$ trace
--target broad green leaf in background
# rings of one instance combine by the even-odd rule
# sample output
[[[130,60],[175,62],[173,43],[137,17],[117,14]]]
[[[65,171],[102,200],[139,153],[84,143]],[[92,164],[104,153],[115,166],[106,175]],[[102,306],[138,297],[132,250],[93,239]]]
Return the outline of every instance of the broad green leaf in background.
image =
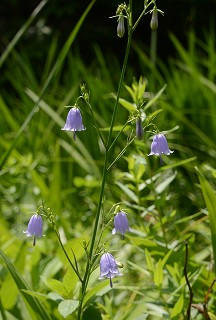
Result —
[[[181,295],[174,306],[171,313],[171,319],[175,318],[175,317],[181,313],[184,306],[184,297],[185,296]]]
[[[145,105],[144,109],[145,111],[158,100],[161,95],[165,89],[167,85],[165,84],[159,92],[158,90],[158,93]]]
[[[58,280],[54,279],[48,279],[42,278],[43,281],[46,286],[52,291],[53,291],[59,295],[65,298],[69,297],[68,296],[68,294],[67,290],[62,282]]]
[[[163,279],[163,269],[162,260],[160,259],[157,264],[154,274],[154,281],[156,286],[160,287],[162,285]]]
[[[211,320],[216,320],[216,315],[212,314],[214,313],[208,312],[208,314]]]
[[[154,268],[154,266],[152,258],[150,253],[146,247],[145,249],[145,255],[146,261],[149,271],[153,272]]]
[[[136,194],[131,190],[129,188],[127,185],[125,185],[118,181],[116,181],[116,183],[123,192],[128,196],[130,200],[135,201],[133,202],[138,203],[138,198]]]
[[[58,310],[61,315],[62,315],[64,319],[65,318],[69,315],[73,313],[78,307],[79,303],[79,301],[75,300],[65,300],[61,302],[60,302],[58,306]]]
[[[216,272],[216,197],[215,192],[212,187],[209,183],[204,176],[197,167],[196,167],[202,190],[206,205],[208,210],[209,216],[211,233],[212,243],[214,258],[214,262],[215,274]]]
[[[30,287],[19,273],[18,271],[1,249],[0,251],[0,255],[2,259],[6,265],[8,270],[13,278],[15,282],[23,297],[32,319],[38,320],[39,319],[46,320],[51,319],[44,306],[37,298],[27,294],[23,291],[21,290],[24,289],[30,291],[32,291]]]
[[[126,109],[130,112],[132,113],[133,112],[137,110],[136,106],[133,104],[122,98],[120,98],[119,101],[120,104]]]

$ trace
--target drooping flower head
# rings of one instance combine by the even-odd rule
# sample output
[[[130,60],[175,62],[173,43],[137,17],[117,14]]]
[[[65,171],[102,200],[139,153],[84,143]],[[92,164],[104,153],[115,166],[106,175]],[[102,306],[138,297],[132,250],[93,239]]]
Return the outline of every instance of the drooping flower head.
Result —
[[[142,121],[140,117],[139,116],[136,120],[136,135],[139,140],[142,140],[143,139],[144,131],[142,125]]]
[[[155,31],[156,29],[157,31],[158,25],[158,13],[156,8],[154,8],[152,12],[152,19],[151,17],[150,25],[151,29]]]
[[[124,36],[125,32],[124,19],[123,13],[122,15],[121,13],[118,19],[117,32],[117,34],[120,38]]]
[[[162,134],[158,134],[154,136],[153,141],[151,145],[151,153],[148,155],[155,155],[160,156],[161,164],[162,162],[161,154],[169,155],[174,152],[169,149],[167,141],[164,135]]]
[[[39,214],[35,213],[30,219],[28,225],[27,230],[23,232],[26,233],[27,237],[33,236],[33,246],[37,245],[36,244],[36,238],[38,238],[42,237],[42,233],[43,223],[42,217]]]
[[[112,234],[116,234],[116,232],[120,233],[123,237],[123,239],[126,232],[127,231],[131,231],[130,226],[129,228],[128,220],[126,214],[122,211],[120,211],[114,218],[114,225],[116,227],[112,230]]]
[[[101,256],[100,263],[100,275],[99,279],[109,278],[110,280],[110,285],[111,289],[113,286],[112,282],[112,278],[116,276],[120,276],[122,275],[119,271],[117,265],[117,264],[113,256],[109,253],[105,253]]]
[[[77,107],[72,107],[68,113],[65,125],[61,130],[66,130],[75,132],[74,133],[74,141],[76,136],[76,131],[81,131],[86,129],[83,124],[82,121],[82,116],[80,111]]]

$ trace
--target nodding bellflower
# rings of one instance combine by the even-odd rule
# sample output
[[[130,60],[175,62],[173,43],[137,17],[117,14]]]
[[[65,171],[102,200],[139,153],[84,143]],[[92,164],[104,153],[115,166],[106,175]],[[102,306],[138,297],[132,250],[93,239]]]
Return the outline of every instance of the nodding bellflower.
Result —
[[[42,217],[39,214],[35,213],[30,219],[28,225],[27,230],[23,232],[26,233],[27,237],[33,236],[33,246],[37,245],[36,244],[36,238],[38,238],[42,237],[42,233],[43,223]]]
[[[169,155],[174,152],[169,149],[167,141],[164,135],[162,134],[158,134],[154,136],[153,141],[151,145],[151,153],[147,156],[154,155],[160,156],[160,161],[162,165],[162,158],[161,156],[162,154]]]
[[[112,234],[116,234],[116,232],[120,233],[123,237],[123,239],[126,232],[127,231],[131,231],[130,226],[129,228],[128,220],[126,214],[122,211],[120,211],[114,218],[114,224],[115,228],[112,230]]]
[[[122,275],[119,271],[117,265],[117,264],[113,256],[109,253],[105,253],[101,256],[100,263],[100,275],[99,279],[109,278],[110,280],[110,285],[111,289],[113,287],[112,278],[116,276],[120,276]]]
[[[76,137],[76,131],[81,131],[86,129],[83,124],[82,121],[82,116],[80,110],[76,107],[73,108],[72,107],[68,113],[65,125],[61,130],[66,130],[75,132],[74,133],[74,141]]]

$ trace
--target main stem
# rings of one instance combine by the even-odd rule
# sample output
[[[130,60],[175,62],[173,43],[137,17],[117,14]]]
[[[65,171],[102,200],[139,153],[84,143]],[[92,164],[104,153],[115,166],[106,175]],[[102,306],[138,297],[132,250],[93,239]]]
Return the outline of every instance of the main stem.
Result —
[[[94,226],[92,237],[89,250],[87,263],[85,273],[83,279],[80,297],[80,301],[78,309],[78,315],[77,320],[81,320],[83,303],[90,275],[91,269],[92,259],[94,251],[94,247],[99,221],[104,195],[104,192],[106,183],[107,173],[109,154],[109,149],[111,142],[112,135],[116,114],[117,109],[120,96],[120,94],[124,79],[131,45],[132,33],[132,29],[133,28],[129,27],[128,38],[126,50],[122,69],[118,88],[116,101],[114,107],[110,128],[109,134],[107,142],[104,162],[102,180],[98,204]],[[132,7],[132,0],[130,0],[130,7]]]

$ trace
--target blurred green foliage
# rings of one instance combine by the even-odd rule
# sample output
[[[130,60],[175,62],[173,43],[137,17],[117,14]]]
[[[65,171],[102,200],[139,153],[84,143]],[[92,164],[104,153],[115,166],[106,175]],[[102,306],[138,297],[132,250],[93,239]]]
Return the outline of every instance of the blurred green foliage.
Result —
[[[215,223],[213,202],[216,186],[215,160],[216,156],[215,127],[216,87],[215,37],[213,28],[205,30],[205,38],[201,40],[192,30],[188,34],[188,44],[185,48],[174,35],[169,35],[175,49],[174,57],[169,57],[166,62],[158,58],[156,64],[151,61],[148,50],[138,42],[134,41],[132,57],[136,60],[136,71],[131,60],[126,73],[125,85],[131,86],[134,79],[143,76],[147,79],[146,104],[166,83],[167,87],[158,100],[148,109],[149,113],[156,116],[155,121],[160,130],[166,133],[170,149],[175,150],[174,154],[164,158],[164,165],[160,166],[158,158],[148,158],[152,134],[147,129],[142,141],[134,140],[120,160],[113,165],[106,188],[102,224],[108,225],[102,236],[108,248],[115,248],[114,255],[124,264],[123,277],[114,280],[114,289],[110,289],[108,281],[98,281],[99,268],[92,273],[85,301],[86,308],[83,319],[104,319],[138,319],[184,319],[189,301],[189,294],[184,272],[185,265],[192,289],[194,304],[204,304],[212,314],[216,314],[215,295],[208,292],[215,278],[211,231],[208,212]],[[19,47],[12,50],[3,67],[1,75],[0,120],[0,136],[1,160],[13,142],[18,131],[34,108],[35,112],[31,120],[25,128],[1,168],[0,201],[0,223],[1,262],[0,311],[2,319],[57,319],[75,319],[72,312],[76,309],[80,284],[57,243],[57,239],[49,222],[44,220],[44,237],[39,239],[35,248],[23,233],[31,215],[43,202],[46,207],[51,207],[56,217],[56,223],[68,253],[73,260],[72,247],[81,270],[84,271],[86,256],[83,247],[83,239],[87,244],[90,238],[100,189],[104,151],[92,121],[89,110],[84,103],[81,105],[84,123],[87,130],[78,134],[76,142],[72,141],[72,135],[61,131],[67,112],[64,106],[74,104],[79,94],[79,85],[85,82],[89,91],[97,122],[102,129],[109,127],[121,65],[118,57],[109,55],[95,44],[93,52],[94,58],[88,65],[76,52],[68,50],[60,64],[58,37],[53,36],[46,54],[46,58],[36,71],[34,60],[25,45],[25,40],[20,40]],[[126,210],[133,232],[127,234],[125,240],[111,236],[112,224],[108,224],[117,202]],[[114,159],[136,130],[133,120],[123,132],[113,152]],[[116,135],[120,126],[127,121],[129,114],[127,109],[119,105],[116,118]],[[40,93],[57,61],[59,67],[40,99]],[[192,319],[203,319],[196,306],[191,309]],[[121,97],[132,103],[128,90],[124,88]],[[205,175],[200,185],[195,166]],[[185,240],[188,244],[189,258],[185,263]],[[206,201],[206,192],[211,195]],[[105,129],[102,135],[108,135]],[[121,250],[117,251],[120,242]]]

